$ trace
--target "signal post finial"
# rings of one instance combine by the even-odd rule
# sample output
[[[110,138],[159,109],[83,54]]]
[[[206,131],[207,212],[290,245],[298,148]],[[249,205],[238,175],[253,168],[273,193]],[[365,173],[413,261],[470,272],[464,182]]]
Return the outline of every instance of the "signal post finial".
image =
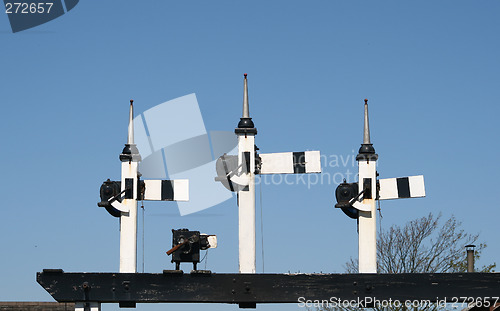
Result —
[[[258,130],[256,130],[253,122],[249,115],[249,109],[248,90],[247,75],[245,72],[244,77],[244,85],[243,104],[243,108],[242,117],[241,117],[236,130],[237,133],[243,133],[250,134],[248,133],[256,134]]]
[[[130,100],[130,101],[129,119],[127,145],[128,144],[134,144],[134,135],[133,116],[133,100]]]

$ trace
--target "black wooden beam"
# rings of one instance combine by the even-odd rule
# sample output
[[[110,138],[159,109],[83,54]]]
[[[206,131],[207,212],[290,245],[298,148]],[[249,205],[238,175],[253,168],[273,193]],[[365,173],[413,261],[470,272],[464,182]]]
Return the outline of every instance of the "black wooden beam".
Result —
[[[61,270],[45,270],[37,274],[37,281],[57,302],[70,302],[135,303],[227,303],[250,307],[258,303],[298,303],[301,296],[306,300],[329,300],[333,297],[343,300],[369,299],[401,301],[412,300],[422,300],[455,302],[454,297],[492,298],[500,296],[500,273],[417,274],[218,274],[207,271],[185,274],[180,271],[166,271],[159,273],[66,273]]]

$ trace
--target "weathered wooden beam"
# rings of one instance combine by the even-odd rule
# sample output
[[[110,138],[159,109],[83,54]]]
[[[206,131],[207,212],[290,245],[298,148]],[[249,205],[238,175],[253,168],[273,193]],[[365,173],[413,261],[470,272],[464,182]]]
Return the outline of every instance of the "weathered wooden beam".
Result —
[[[500,273],[418,274],[219,274],[203,271],[187,274],[177,271],[164,271],[164,273],[66,273],[61,270],[45,270],[36,274],[38,283],[47,290],[52,297],[59,302],[77,302],[88,301],[104,303],[228,303],[243,306],[251,306],[257,303],[298,303],[300,298],[311,301],[316,300],[330,300],[334,298],[345,300],[369,299],[386,300],[422,300],[456,302],[454,297],[468,297],[493,299],[500,296]]]
[[[73,303],[44,302],[40,302],[30,301],[31,302],[23,301],[22,302],[16,301],[0,301],[0,310],[3,311],[75,311],[75,304]]]

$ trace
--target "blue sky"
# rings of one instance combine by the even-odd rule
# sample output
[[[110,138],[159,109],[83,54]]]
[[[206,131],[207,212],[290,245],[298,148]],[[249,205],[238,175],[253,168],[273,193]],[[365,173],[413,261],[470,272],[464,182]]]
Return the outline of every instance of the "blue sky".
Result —
[[[480,264],[499,262],[500,246],[497,235],[498,202],[495,198],[500,170],[495,156],[500,152],[498,141],[500,42],[499,1],[430,1],[272,1],[162,1],[81,1],[70,13],[41,26],[12,35],[6,14],[0,14],[0,80],[2,121],[0,125],[4,177],[0,183],[3,200],[0,221],[0,300],[52,300],[35,281],[35,273],[45,268],[61,268],[67,271],[118,271],[118,221],[97,206],[99,185],[107,178],[119,179],[120,165],[118,157],[126,138],[128,100],[133,97],[137,114],[163,102],[195,92],[208,130],[232,131],[240,119],[242,96],[242,73],[248,73],[251,115],[259,132],[255,141],[262,152],[320,150],[325,157],[353,157],[362,141],[363,99],[369,98],[372,141],[379,156],[380,178],[424,174],[427,198],[382,202],[382,228],[440,211],[445,218],[455,214],[467,232],[478,233],[488,245]],[[346,260],[357,255],[356,223],[334,208],[336,184],[327,182],[316,185],[261,185],[264,226],[265,272],[343,272]],[[185,227],[219,235],[220,246],[208,254],[207,268],[217,272],[236,272],[238,268],[237,247],[237,210],[235,198],[192,216],[180,217],[174,204],[146,206],[145,272],[157,272],[173,267],[164,253],[171,242],[170,229]],[[325,165],[324,172],[332,175],[358,169],[351,165]],[[235,310],[236,306],[184,305],[184,310]],[[140,309],[157,310],[179,306],[151,305]],[[257,267],[261,273],[262,261],[259,242]],[[104,310],[115,310],[114,305],[104,305]],[[263,310],[278,308],[271,306],[258,306]],[[290,304],[278,309],[294,309]],[[259,203],[257,225],[260,229]]]

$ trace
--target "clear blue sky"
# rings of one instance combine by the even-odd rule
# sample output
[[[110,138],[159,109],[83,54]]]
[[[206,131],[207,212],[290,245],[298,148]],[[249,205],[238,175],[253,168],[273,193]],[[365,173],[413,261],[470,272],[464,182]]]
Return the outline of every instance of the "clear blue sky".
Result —
[[[0,13],[0,82],[2,165],[0,229],[0,300],[52,300],[35,281],[35,273],[45,268],[61,268],[67,271],[118,271],[118,221],[97,206],[99,185],[107,178],[118,179],[120,170],[118,155],[126,138],[128,99],[135,99],[138,114],[164,101],[195,92],[208,130],[232,131],[240,119],[242,96],[242,73],[248,73],[251,115],[259,132],[255,140],[262,152],[320,150],[326,157],[354,156],[362,140],[363,98],[369,98],[372,140],[379,157],[380,178],[424,174],[426,183],[427,198],[382,203],[382,228],[432,213],[457,216],[468,233],[481,233],[481,240],[489,244],[480,263],[500,262],[500,243],[497,237],[500,211],[496,197],[499,188],[498,135],[500,68],[500,1],[445,1],[145,1],[81,1],[70,13],[39,27],[12,35],[6,14]],[[263,185],[265,272],[342,272],[345,261],[357,255],[356,223],[334,208],[336,183],[308,187],[304,185]],[[164,253],[171,243],[171,228],[187,227],[218,235],[220,247],[209,252],[207,268],[217,272],[237,272],[237,210],[235,198],[192,216],[180,217],[174,204],[146,206],[146,272],[157,272],[173,267]],[[330,175],[357,171],[356,164],[330,165],[323,170]],[[236,306],[185,305],[184,310],[236,310]],[[174,305],[140,307],[149,310],[177,309]],[[258,242],[258,271],[262,264]],[[115,306],[105,304],[103,310],[115,310]],[[262,310],[276,310],[271,306],[258,306]],[[297,309],[292,304],[278,309]]]

